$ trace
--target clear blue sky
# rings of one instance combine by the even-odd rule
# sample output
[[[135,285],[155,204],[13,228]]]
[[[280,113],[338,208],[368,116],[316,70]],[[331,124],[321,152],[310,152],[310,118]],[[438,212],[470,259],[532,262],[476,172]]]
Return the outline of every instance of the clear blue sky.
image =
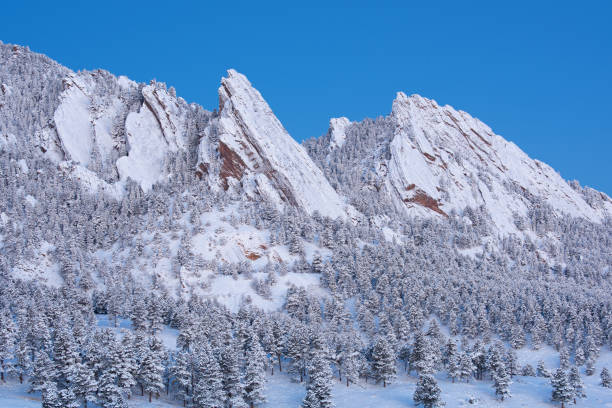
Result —
[[[520,145],[529,155],[549,163],[566,177],[612,193],[612,6],[610,1],[435,1],[361,2],[223,1],[207,2],[106,0],[97,2],[49,2],[6,1],[1,10],[0,40],[29,46],[76,70],[102,68],[138,81],[159,80],[174,86],[187,101],[199,103],[211,110],[217,106],[217,89],[220,78],[230,66],[244,73],[262,93],[286,128],[298,140],[326,133],[329,117],[346,116],[353,120],[388,114],[396,92],[417,93],[471,113],[491,126],[495,132]]]

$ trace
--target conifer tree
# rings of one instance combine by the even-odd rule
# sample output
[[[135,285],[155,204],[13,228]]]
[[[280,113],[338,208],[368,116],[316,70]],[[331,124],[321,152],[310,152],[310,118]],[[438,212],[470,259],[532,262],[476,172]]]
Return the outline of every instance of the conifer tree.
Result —
[[[195,407],[200,408],[224,408],[225,394],[223,390],[222,377],[221,369],[208,344],[205,344],[203,348],[198,354],[199,378],[195,385],[193,392],[193,399]]]
[[[509,389],[510,384],[512,383],[506,369],[503,364],[498,367],[496,372],[493,375],[494,384],[495,392],[496,396],[502,401],[511,396]]]
[[[7,365],[14,355],[14,350],[16,339],[17,328],[14,322],[9,310],[5,309],[0,312],[0,380],[4,382],[5,380],[5,373],[9,367]]]
[[[574,404],[576,404],[576,398],[585,398],[586,396],[584,385],[580,376],[578,368],[574,365],[570,370],[568,377],[569,383],[573,390],[573,396]]]
[[[605,366],[600,373],[600,378],[601,380],[600,385],[607,388],[612,388],[612,379],[608,370]]]
[[[563,369],[559,368],[554,374],[551,379],[551,384],[553,388],[552,393],[552,401],[561,402],[561,407],[564,408],[564,403],[572,400],[573,396],[573,390]]]
[[[183,400],[183,406],[186,406],[188,400],[191,394],[190,389],[193,380],[191,368],[190,353],[182,350],[176,353],[174,362],[170,369],[171,374],[173,378],[173,384],[175,384],[177,388],[177,394],[179,398]]]
[[[391,383],[396,377],[396,363],[395,356],[392,349],[387,340],[386,336],[379,336],[372,350],[372,370],[376,382],[382,382],[384,387],[386,387],[387,383]]]
[[[42,404],[42,408],[63,408],[62,402],[60,398],[56,383],[52,381],[50,381],[43,384],[41,388],[42,393],[41,396]]]
[[[28,392],[32,392],[36,391],[41,392],[44,390],[46,383],[54,382],[57,374],[53,363],[46,352],[42,351],[37,351],[35,354],[35,359],[31,376],[29,378],[30,387]]]
[[[414,402],[418,406],[422,406],[425,408],[436,408],[445,405],[441,398],[441,391],[435,379],[432,374],[424,373],[420,373],[419,377],[413,397]]]
[[[265,357],[264,352],[258,339],[256,333],[251,342],[246,354],[245,385],[245,400],[250,406],[252,408],[256,405],[262,404],[266,401],[265,394],[265,376],[264,365]]]
[[[310,367],[310,377],[306,391],[306,395],[302,403],[302,408],[331,408],[334,406],[332,402],[332,392],[331,388],[332,378],[332,374],[330,366],[326,359],[324,350],[320,349],[315,349],[313,355]]]
[[[149,396],[149,402],[152,402],[152,395],[154,394],[158,395],[162,390],[164,386],[162,376],[164,369],[162,364],[161,351],[161,345],[156,337],[152,337],[148,339],[149,346],[146,349],[138,370],[138,380],[143,388],[144,392],[147,392]]]

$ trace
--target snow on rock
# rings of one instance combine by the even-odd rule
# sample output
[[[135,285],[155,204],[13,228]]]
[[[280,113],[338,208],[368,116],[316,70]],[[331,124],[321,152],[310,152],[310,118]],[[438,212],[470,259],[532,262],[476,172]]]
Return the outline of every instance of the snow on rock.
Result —
[[[449,106],[440,106],[434,101],[415,95],[409,97],[400,92],[393,103],[392,114],[396,127],[390,146],[390,157],[388,167],[387,187],[401,207],[413,215],[447,215],[451,209],[461,211],[467,206],[474,208],[485,206],[500,233],[517,232],[513,223],[515,213],[525,217],[530,199],[540,197],[561,214],[583,217],[593,221],[599,221],[606,215],[606,210],[593,208],[586,202],[580,193],[572,189],[566,181],[548,165],[530,158],[514,144],[493,133],[488,126],[464,112],[456,110]]]
[[[184,115],[176,99],[156,85],[150,85],[143,88],[144,101],[138,112],[131,112],[126,119],[125,125],[127,137],[128,155],[118,159],[116,164],[122,180],[129,178],[139,183],[144,191],[148,191],[155,183],[161,181],[165,175],[164,172],[165,162],[168,152],[175,151],[185,146],[184,133]]]
[[[232,178],[241,181],[258,193],[277,203],[280,201],[305,210],[309,213],[316,211],[332,218],[345,217],[345,205],[342,200],[330,185],[320,169],[314,164],[304,149],[289,135],[260,94],[250,83],[245,76],[229,69],[227,77],[222,79],[222,84],[219,90],[220,104],[220,116],[218,120],[219,152],[223,161],[220,175],[227,189],[229,185],[228,179]]]
[[[345,117],[338,118],[332,118],[329,123],[330,139],[330,149],[339,148],[343,146],[346,138],[346,129],[351,123],[349,119]]]
[[[84,165],[88,164],[90,159],[93,145],[93,128],[90,117],[90,109],[91,101],[86,92],[88,86],[83,77],[76,74],[71,74],[63,80],[64,90],[60,96],[61,100],[60,104],[54,114],[54,120],[59,138],[63,147],[64,152],[73,160]]]
[[[58,164],[58,168],[65,176],[78,181],[91,193],[103,193],[115,199],[120,200],[124,193],[123,183],[115,183],[111,184],[106,182],[100,178],[93,172],[84,167],[73,162],[63,161]]]
[[[32,250],[33,256],[26,260],[19,261],[13,268],[11,272],[16,279],[21,279],[29,281],[38,281],[50,286],[57,287],[61,286],[63,280],[60,274],[59,265],[52,260],[51,253],[55,250],[55,246],[43,240],[40,246]]]

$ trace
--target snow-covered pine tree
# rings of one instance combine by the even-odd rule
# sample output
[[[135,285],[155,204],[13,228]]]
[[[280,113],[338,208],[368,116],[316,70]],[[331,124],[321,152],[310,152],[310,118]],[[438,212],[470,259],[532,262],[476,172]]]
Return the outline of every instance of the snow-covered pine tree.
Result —
[[[601,380],[600,385],[607,388],[612,388],[612,379],[608,370],[607,367],[604,367],[601,372],[600,374],[600,378]]]
[[[459,377],[466,382],[469,382],[473,375],[475,368],[474,362],[472,357],[466,352],[462,352],[460,355],[459,368]]]
[[[574,404],[576,404],[576,398],[586,398],[586,396],[584,384],[580,376],[578,368],[576,366],[572,366],[568,375],[568,379],[569,383],[573,390],[573,396]]]
[[[302,403],[302,408],[331,408],[334,406],[332,402],[332,374],[331,369],[326,357],[326,353],[324,349],[314,349],[309,370],[310,376],[308,384],[306,388],[306,395]]]
[[[396,377],[396,361],[394,352],[388,341],[386,336],[378,336],[378,337],[373,347],[372,354],[372,371],[376,382],[382,382],[384,388],[388,383],[391,384]]]
[[[198,369],[199,375],[193,391],[193,401],[196,408],[220,408],[224,407],[226,397],[223,390],[222,377],[222,373],[219,365],[209,345],[205,343],[203,348],[197,353]]]
[[[503,401],[511,396],[509,389],[511,383],[510,377],[506,368],[502,363],[493,374],[494,385],[496,397]]]
[[[13,358],[17,332],[17,328],[14,322],[11,313],[6,307],[0,313],[0,380],[4,382],[5,380],[5,372],[10,368],[8,365]]]
[[[54,364],[47,353],[43,351],[36,351],[32,372],[29,378],[30,387],[28,392],[42,392],[46,384],[54,381],[57,375]]]
[[[62,402],[60,398],[56,383],[52,381],[50,381],[43,384],[41,388],[41,392],[42,408],[63,408]]]
[[[142,385],[144,392],[148,393],[149,402],[151,402],[153,393],[157,395],[162,391],[164,386],[162,376],[164,369],[162,362],[161,349],[161,344],[157,338],[153,337],[149,337],[147,340],[148,344],[139,366],[138,373],[138,381]]]
[[[265,372],[264,370],[266,357],[256,334],[254,336],[249,343],[249,347],[246,353],[245,383],[244,390],[245,400],[250,406],[252,408],[265,402]]]
[[[561,402],[561,408],[564,408],[564,403],[572,400],[573,396],[573,390],[569,382],[566,374],[563,369],[560,368],[559,367],[551,378],[551,384],[553,388],[552,393],[552,401]]]
[[[170,368],[170,372],[173,379],[173,383],[175,386],[177,391],[177,395],[183,402],[183,406],[186,406],[192,392],[190,392],[193,379],[191,367],[191,355],[188,351],[181,350],[175,354],[173,363]]]
[[[424,373],[420,373],[413,397],[414,402],[418,406],[422,406],[425,408],[436,408],[445,405],[441,398],[441,390],[432,374]]]

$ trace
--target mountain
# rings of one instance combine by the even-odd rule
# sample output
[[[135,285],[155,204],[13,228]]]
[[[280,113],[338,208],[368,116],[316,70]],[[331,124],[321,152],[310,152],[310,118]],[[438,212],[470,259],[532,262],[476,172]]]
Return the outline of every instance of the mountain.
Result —
[[[549,205],[558,216],[580,217],[595,222],[600,222],[612,214],[612,200],[606,194],[589,189],[582,189],[575,183],[570,184],[548,165],[530,158],[514,144],[497,135],[485,124],[465,112],[456,110],[449,106],[440,106],[434,101],[417,95],[407,96],[400,91],[393,102],[391,115],[381,120],[385,124],[368,130],[369,122],[351,123],[345,118],[331,119],[328,134],[323,138],[308,141],[307,145],[315,159],[337,186],[344,184],[346,176],[336,167],[350,169],[352,163],[356,167],[348,171],[358,174],[348,186],[340,188],[343,193],[355,199],[365,190],[373,191],[377,202],[391,202],[396,209],[408,216],[438,216],[447,217],[451,214],[462,214],[466,208],[481,209],[495,231],[502,234],[517,233],[521,224],[534,206]],[[362,147],[364,138],[372,138],[378,141],[371,149]],[[356,149],[364,154],[356,157]]]
[[[179,98],[174,89],[154,80],[144,85],[102,70],[75,72],[22,46],[0,44],[0,349],[9,385],[0,385],[0,397],[23,377],[48,406],[79,406],[90,400],[101,406],[134,406],[157,394],[171,406],[199,403],[214,395],[213,406],[298,406],[307,381],[307,404],[327,407],[331,392],[353,405],[357,399],[404,405],[416,383],[439,381],[449,407],[494,403],[499,389],[507,396],[508,375],[520,376],[511,390],[515,403],[546,404],[550,401],[549,381],[533,374],[572,361],[589,375],[612,360],[612,202],[606,194],[562,179],[552,168],[530,157],[469,114],[418,96],[398,93],[389,115],[355,122],[345,118],[331,118],[328,133],[298,145],[245,76],[231,69],[220,82],[218,108],[210,111]],[[590,405],[603,405],[610,400],[592,376],[586,382]],[[269,404],[263,404],[264,381],[269,380]],[[344,381],[338,387],[327,387],[335,374]]]

